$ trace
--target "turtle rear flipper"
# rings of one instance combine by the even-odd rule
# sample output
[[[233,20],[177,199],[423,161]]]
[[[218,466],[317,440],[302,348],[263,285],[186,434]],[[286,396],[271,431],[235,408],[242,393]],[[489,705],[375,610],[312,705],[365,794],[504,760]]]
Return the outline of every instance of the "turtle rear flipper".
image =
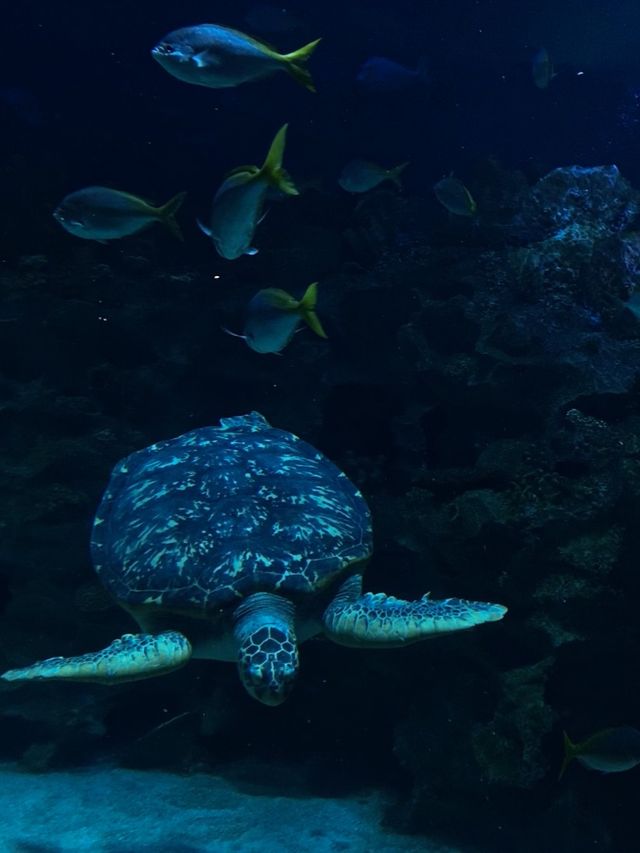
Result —
[[[507,611],[506,607],[496,604],[455,599],[433,600],[427,595],[416,601],[406,601],[382,594],[361,594],[361,576],[357,575],[346,581],[334,600],[326,610],[323,619],[325,632],[328,638],[339,644],[350,646],[388,648],[410,644],[440,634],[465,630],[487,622],[499,621]]]
[[[56,680],[95,682],[108,684],[137,680],[162,675],[180,667],[190,659],[192,650],[188,639],[174,630],[157,634],[125,634],[100,651],[72,657],[55,657],[40,661],[24,668],[9,670],[0,677],[7,681]]]

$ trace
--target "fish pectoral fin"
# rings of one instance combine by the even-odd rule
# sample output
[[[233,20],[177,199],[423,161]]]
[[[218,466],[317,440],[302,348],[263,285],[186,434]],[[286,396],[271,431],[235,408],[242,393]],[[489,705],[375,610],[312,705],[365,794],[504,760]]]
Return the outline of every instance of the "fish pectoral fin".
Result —
[[[212,238],[212,233],[211,229],[206,226],[198,219],[196,221],[199,228],[207,237]]]
[[[248,336],[234,332],[224,326],[221,326],[222,331],[231,336],[237,338],[241,339],[246,341]]]
[[[225,181],[233,177],[244,177],[248,180],[256,175],[260,173],[260,167],[253,165],[243,165],[234,168],[227,172],[224,176]]]
[[[219,58],[213,52],[208,50],[205,50],[191,56],[191,61],[199,68],[209,67],[209,68],[218,66],[220,62]]]
[[[257,254],[258,254],[259,250],[254,247],[250,247],[245,250],[244,254],[247,255],[253,256]]]

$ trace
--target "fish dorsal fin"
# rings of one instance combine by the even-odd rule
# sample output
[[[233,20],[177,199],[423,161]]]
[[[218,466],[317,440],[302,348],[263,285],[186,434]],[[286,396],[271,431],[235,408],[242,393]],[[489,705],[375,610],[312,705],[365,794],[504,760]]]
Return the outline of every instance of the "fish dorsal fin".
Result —
[[[218,25],[219,29],[226,31],[240,37],[258,47],[278,56],[282,55],[278,48],[261,38],[249,35],[233,28],[220,25]]]
[[[294,312],[298,311],[300,304],[296,299],[283,289],[277,288],[266,288],[261,291],[262,298],[272,307],[285,312]]]
[[[260,172],[271,186],[275,187],[287,195],[298,195],[299,193],[292,180],[282,165],[288,125],[284,124],[276,134],[272,142]]]
[[[259,174],[260,170],[258,166],[249,164],[251,165],[243,165],[235,167],[224,175],[223,180],[228,180],[229,178],[238,176],[242,174],[246,174],[248,178]]]
[[[151,213],[156,212],[158,209],[156,203],[150,199],[127,192],[126,191],[116,190],[115,192],[121,197],[126,199],[132,203],[137,205],[141,208],[148,208]]]

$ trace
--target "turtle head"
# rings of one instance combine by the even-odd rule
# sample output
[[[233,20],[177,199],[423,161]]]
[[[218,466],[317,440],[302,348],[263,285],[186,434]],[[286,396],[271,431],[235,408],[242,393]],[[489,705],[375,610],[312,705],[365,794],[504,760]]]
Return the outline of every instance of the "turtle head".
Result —
[[[238,662],[240,678],[248,693],[262,703],[273,706],[281,704],[288,697],[298,670],[298,653],[295,638],[290,632],[282,630],[278,627],[264,625],[249,634],[239,649]]]
[[[248,693],[262,703],[273,706],[281,704],[287,697],[292,687],[299,668],[299,659],[294,624],[294,605],[280,596],[269,593],[255,593],[243,601],[236,609],[234,616],[234,637],[236,642],[238,667],[241,681]]]

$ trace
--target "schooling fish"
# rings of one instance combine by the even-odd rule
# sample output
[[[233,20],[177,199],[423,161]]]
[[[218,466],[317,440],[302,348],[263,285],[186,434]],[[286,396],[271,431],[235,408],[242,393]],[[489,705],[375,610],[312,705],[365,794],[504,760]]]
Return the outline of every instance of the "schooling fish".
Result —
[[[302,320],[318,335],[323,338],[327,336],[315,311],[317,298],[317,283],[311,283],[301,299],[297,300],[283,289],[269,288],[260,290],[251,300],[248,306],[243,338],[251,349],[261,354],[281,352],[291,340]]]
[[[214,197],[208,227],[198,221],[199,227],[213,242],[217,252],[226,259],[233,260],[244,254],[256,254],[257,250],[251,246],[255,231],[264,214],[264,204],[270,190],[276,189],[287,195],[297,195],[298,191],[282,165],[287,127],[286,123],[276,134],[262,167],[253,165],[237,167],[228,174]]]
[[[401,189],[400,173],[409,165],[408,161],[390,169],[386,169],[374,163],[359,159],[354,159],[345,166],[338,180],[339,185],[348,192],[355,193],[365,192],[388,180],[394,182],[397,187]]]
[[[607,773],[616,772],[621,772],[631,769],[640,763],[640,731],[628,726],[604,729],[581,743],[572,743],[565,731],[564,736],[564,757],[558,779],[562,777],[569,763],[575,757],[585,767]]]
[[[185,82],[212,88],[233,87],[245,82],[260,79],[283,69],[309,90],[316,91],[306,63],[321,39],[316,40],[288,54],[281,54],[268,45],[237,30],[214,24],[202,24],[173,31],[163,38],[151,51],[153,58],[167,71],[175,77]]]
[[[539,89],[546,89],[556,75],[554,71],[553,64],[549,54],[545,48],[541,48],[533,57],[531,70],[534,83]]]
[[[408,68],[403,65],[385,57],[375,56],[366,60],[357,72],[356,81],[362,88],[380,92],[396,92],[412,87],[417,84],[423,84],[428,82],[428,75],[425,59],[420,59],[415,70]]]
[[[476,214],[477,206],[472,196],[464,184],[459,180],[451,176],[442,179],[434,185],[433,189],[437,199],[450,213],[460,216],[472,217]]]
[[[183,240],[175,215],[186,197],[186,192],[179,193],[162,206],[156,207],[138,197],[128,193],[104,187],[94,186],[71,193],[64,198],[52,216],[70,233],[81,238],[100,241],[107,241],[134,234],[156,222],[162,222],[178,239]]]

